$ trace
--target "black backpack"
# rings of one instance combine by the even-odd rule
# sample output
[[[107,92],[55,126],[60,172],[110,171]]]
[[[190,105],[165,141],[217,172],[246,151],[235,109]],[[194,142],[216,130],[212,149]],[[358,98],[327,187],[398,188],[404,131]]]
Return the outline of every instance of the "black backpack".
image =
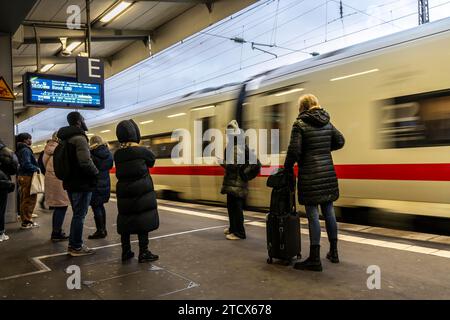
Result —
[[[54,168],[56,177],[61,180],[67,180],[71,176],[70,149],[69,143],[66,141],[60,141],[58,145],[54,150],[53,159]]]
[[[5,174],[10,175],[16,175],[19,167],[19,164],[18,159],[15,153],[7,147],[3,146],[0,150],[0,168]]]

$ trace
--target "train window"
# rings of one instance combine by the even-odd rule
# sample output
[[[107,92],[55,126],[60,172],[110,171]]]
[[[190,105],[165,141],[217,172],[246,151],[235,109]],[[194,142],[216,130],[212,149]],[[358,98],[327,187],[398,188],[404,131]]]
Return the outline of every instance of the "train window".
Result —
[[[382,101],[380,112],[380,119],[378,129],[378,137],[381,148],[402,148],[421,147],[450,145],[450,90],[445,90],[393,98]]]
[[[166,134],[154,136],[146,137],[142,138],[141,144],[151,149],[155,155],[156,159],[167,159],[171,157],[172,150],[179,141],[172,138],[171,132]]]
[[[179,141],[172,139],[170,132],[166,134],[159,135],[153,136],[146,136],[141,138],[140,145],[149,149],[155,154],[156,159],[164,159],[171,158],[171,153],[173,148]],[[120,143],[117,141],[108,142],[110,149],[113,154],[120,148]]]
[[[279,131],[279,153],[283,152],[287,150],[287,146],[286,135],[283,133],[288,126],[287,121],[286,114],[287,103],[280,103],[282,104],[277,104],[263,107],[263,129],[269,129],[267,130],[278,129]],[[271,137],[270,130],[267,134],[267,153],[272,155]]]

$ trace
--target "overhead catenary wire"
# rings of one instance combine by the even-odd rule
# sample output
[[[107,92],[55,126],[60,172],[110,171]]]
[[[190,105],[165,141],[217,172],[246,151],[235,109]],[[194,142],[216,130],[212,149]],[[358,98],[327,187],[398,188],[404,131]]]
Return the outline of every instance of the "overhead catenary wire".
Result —
[[[343,36],[331,39],[331,40],[335,40],[358,32],[362,32],[362,31],[382,25],[390,22],[383,22],[383,23],[359,30]],[[215,78],[224,76],[225,74],[221,75],[219,75],[216,77],[205,80],[206,81],[211,80]],[[181,88],[174,91],[172,92],[175,92],[184,89],[185,87]],[[396,19],[394,20],[398,20],[404,18],[405,16],[403,16]],[[204,82],[204,81],[199,82],[198,80],[196,84],[200,84]],[[250,67],[252,65],[245,67],[242,68],[244,69]],[[279,56],[282,57],[286,55],[284,55]],[[408,16],[412,15],[410,14],[406,16]],[[161,93],[164,94],[166,93]],[[411,13],[413,14],[415,13]],[[319,42],[318,44],[320,44]],[[271,60],[270,58],[269,60]],[[258,62],[257,64],[259,64]]]
[[[212,80],[228,75],[240,70],[230,70],[232,71],[215,76],[216,77],[206,79],[202,81],[197,81],[197,84],[199,84]],[[346,36],[364,31],[370,29],[371,27],[367,27],[356,31],[346,35],[342,35],[329,40],[330,41],[334,41],[342,38]],[[193,85],[188,85],[174,90],[173,90],[162,92],[162,96],[170,95],[171,94],[178,91],[191,87]],[[242,68],[242,69],[246,69],[262,63],[269,61],[274,59],[270,58],[260,62],[258,62]],[[416,14],[416,12],[411,12],[413,13],[410,13],[394,19],[395,21],[409,17]],[[323,42],[319,42],[319,43],[314,44],[304,48],[302,49],[308,49],[317,45],[321,44]],[[372,27],[373,27],[380,26],[390,22],[382,22],[377,25],[373,26]],[[288,55],[292,54],[292,52],[280,56],[280,58]],[[449,1],[445,3],[446,4],[450,3],[450,1]],[[229,69],[230,65],[226,68]]]

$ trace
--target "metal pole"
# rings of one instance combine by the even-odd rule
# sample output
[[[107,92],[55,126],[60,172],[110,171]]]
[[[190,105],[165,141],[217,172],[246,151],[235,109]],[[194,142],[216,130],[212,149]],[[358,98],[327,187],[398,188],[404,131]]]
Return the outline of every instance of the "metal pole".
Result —
[[[35,25],[33,25],[33,28],[36,41],[36,60],[37,72],[40,72],[41,68],[41,63],[40,46],[40,39]]]
[[[88,57],[92,56],[91,55],[91,27],[90,8],[90,4],[91,0],[86,0],[86,20],[87,30],[86,28],[87,36],[87,49]]]

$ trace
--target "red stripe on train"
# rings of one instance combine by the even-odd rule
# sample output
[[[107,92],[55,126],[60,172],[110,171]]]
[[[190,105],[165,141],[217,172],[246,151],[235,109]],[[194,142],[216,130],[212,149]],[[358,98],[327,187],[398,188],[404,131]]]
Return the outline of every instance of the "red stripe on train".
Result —
[[[429,181],[450,181],[450,163],[443,163],[441,164],[355,164],[335,165],[336,172],[339,179],[356,179],[379,180],[406,180]],[[156,175],[187,175],[210,176],[223,176],[224,172],[223,168],[219,166],[159,166],[150,169],[151,174]],[[262,177],[267,177],[277,167],[264,166],[260,175]],[[115,167],[110,171],[115,174]]]

